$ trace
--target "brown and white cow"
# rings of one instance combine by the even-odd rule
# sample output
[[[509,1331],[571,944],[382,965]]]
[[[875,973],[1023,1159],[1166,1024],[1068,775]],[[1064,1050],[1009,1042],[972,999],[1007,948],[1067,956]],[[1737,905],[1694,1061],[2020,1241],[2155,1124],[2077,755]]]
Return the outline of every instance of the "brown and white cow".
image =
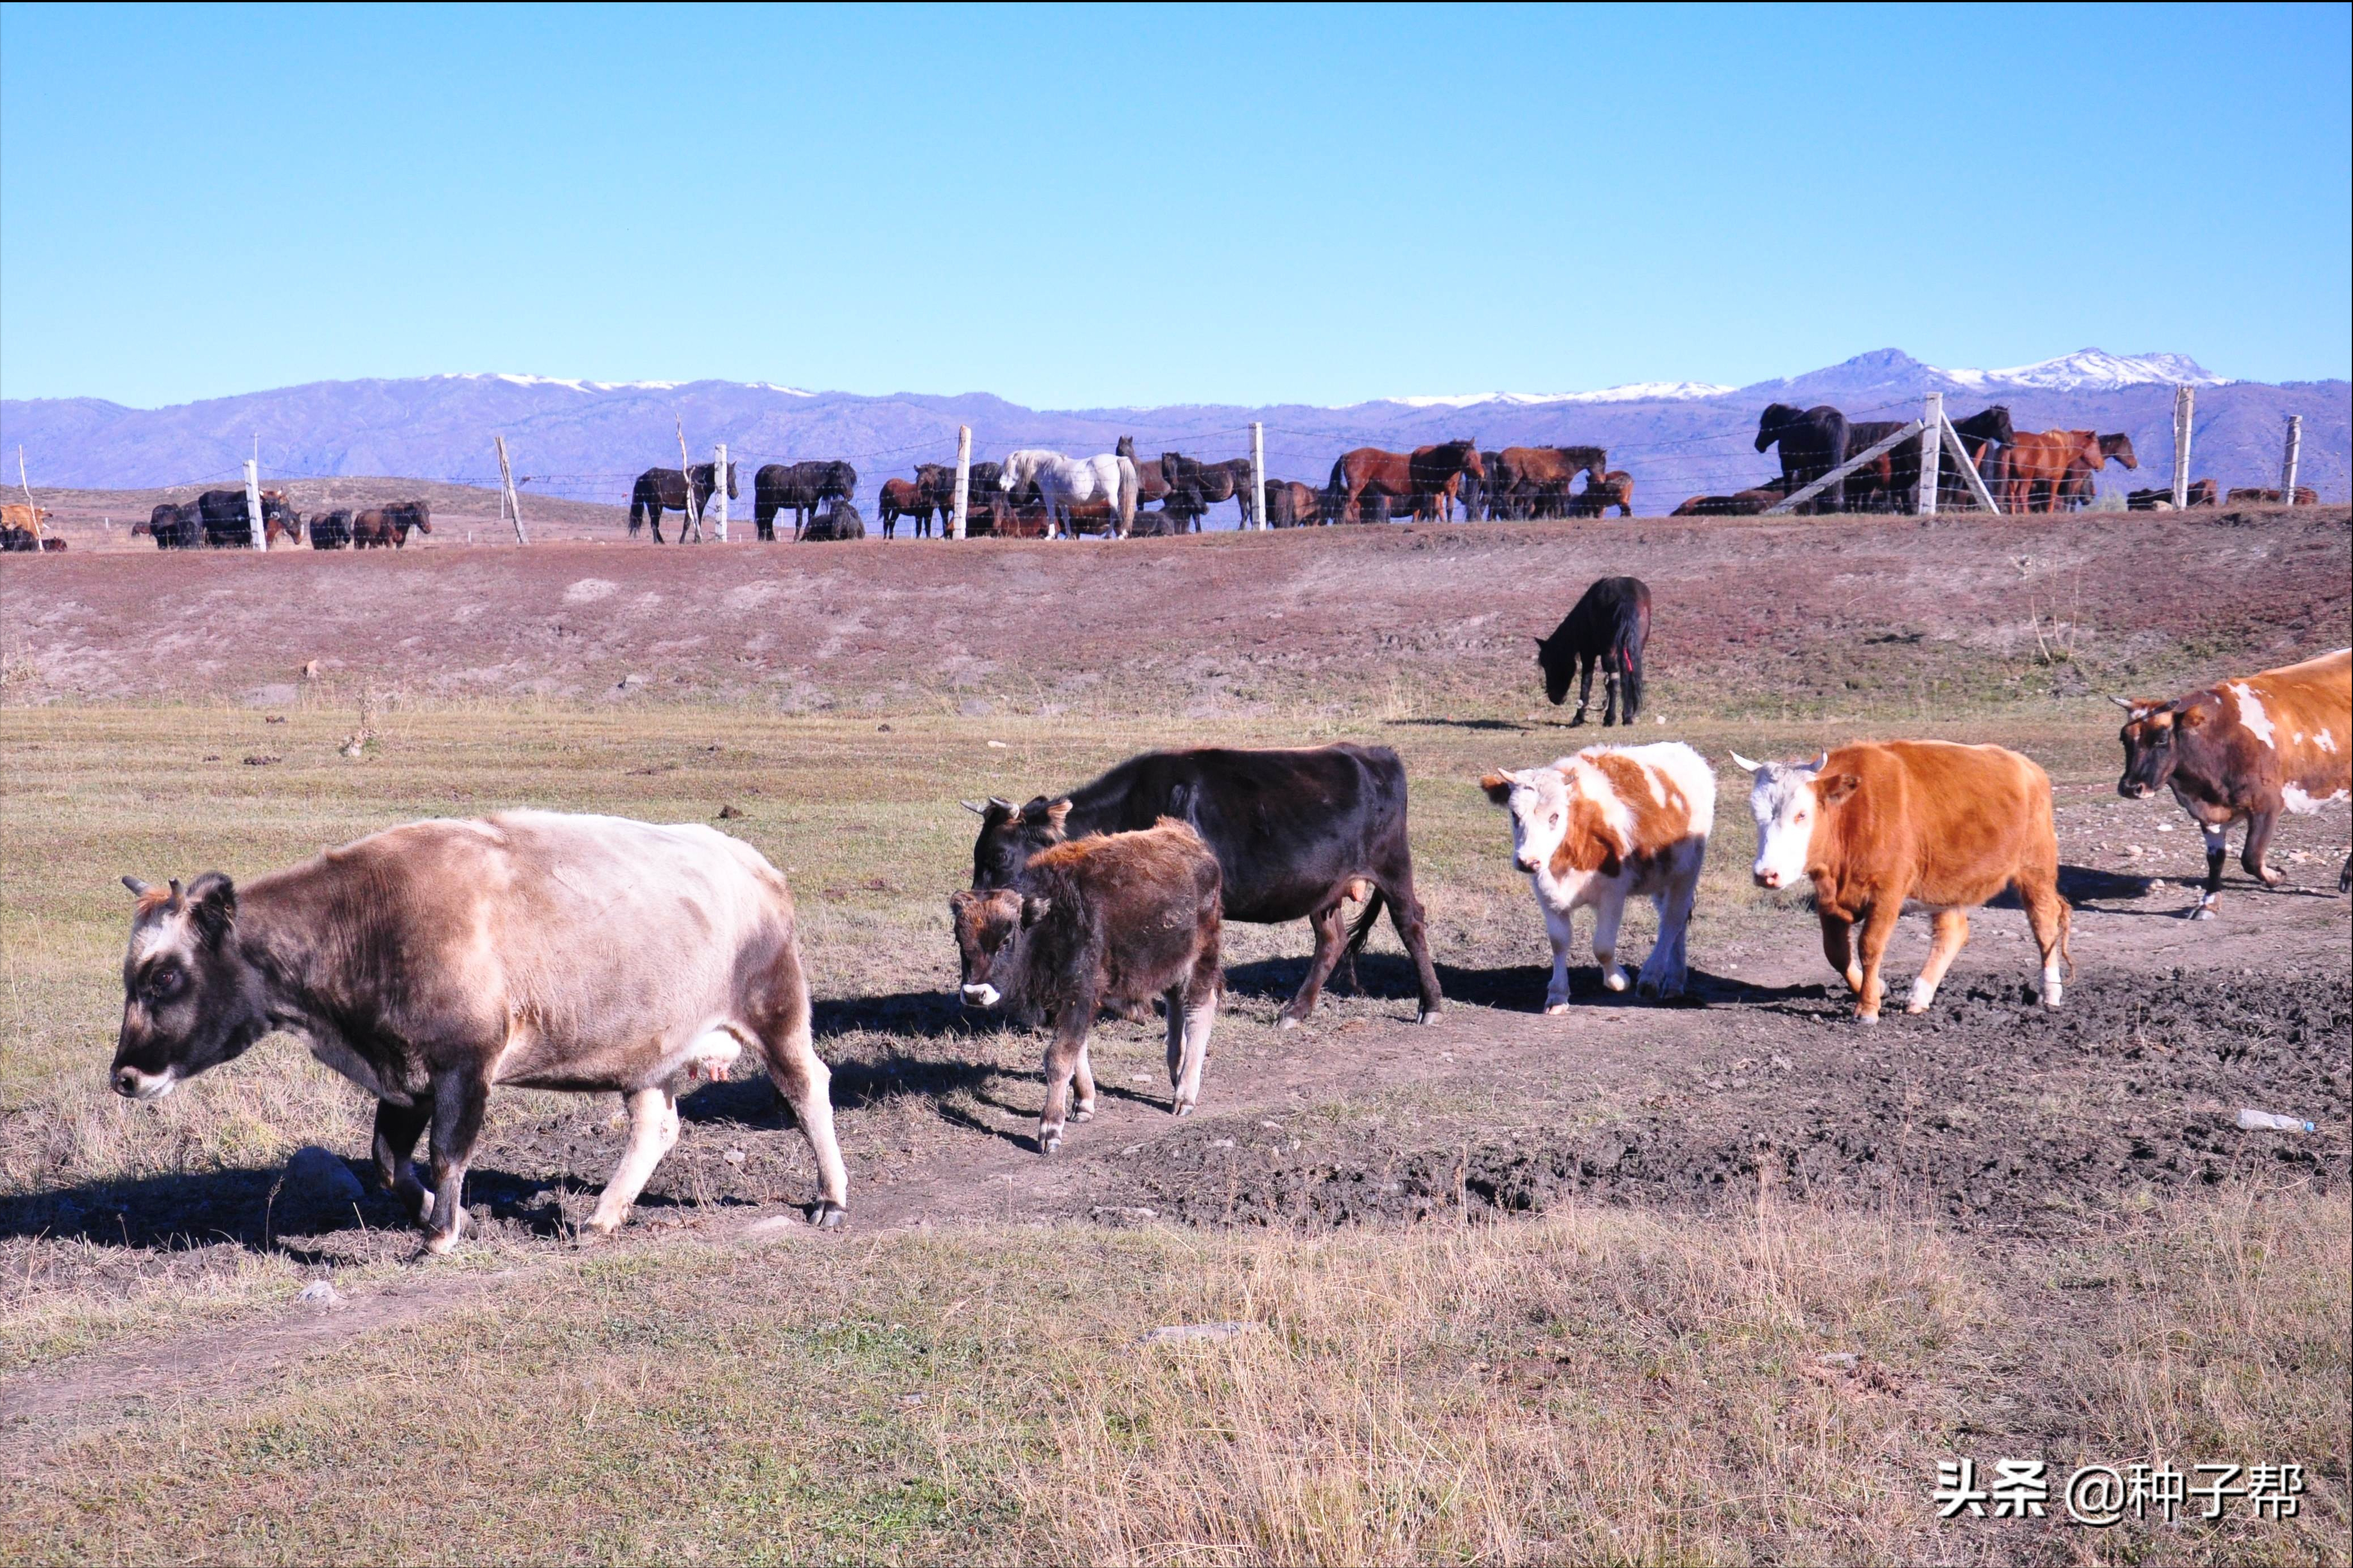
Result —
[[[1568,1012],[1567,955],[1573,942],[1573,915],[1581,907],[1595,910],[1593,948],[1607,990],[1623,992],[1629,982],[1615,952],[1625,903],[1630,896],[1650,896],[1659,914],[1659,935],[1639,974],[1639,994],[1671,997],[1683,991],[1688,974],[1687,931],[1712,826],[1716,783],[1707,762],[1686,744],[1670,742],[1635,747],[1595,746],[1542,767],[1489,773],[1479,781],[1489,799],[1511,812],[1514,866],[1528,874],[1550,938],[1554,964],[1545,1004],[1548,1015]]]
[[[2167,787],[2203,831],[2208,877],[2192,918],[2211,918],[2218,901],[2230,826],[2242,821],[2249,824],[2242,853],[2244,869],[2268,886],[2283,879],[2265,864],[2266,850],[2282,810],[2306,816],[2353,794],[2353,650],[2343,649],[2241,679],[2229,679],[2169,701],[2113,698],[2129,715],[2120,732],[2126,760],[2117,792],[2127,798],[2146,798]],[[2353,888],[2353,854],[2338,878],[2340,894]]]
[[[1757,763],[1734,753],[1734,762],[1755,775],[1750,802],[1759,837],[1754,880],[1768,889],[1793,886],[1802,876],[1812,882],[1826,956],[1856,994],[1858,1019],[1876,1023],[1885,990],[1879,973],[1887,944],[1907,901],[1932,911],[1935,934],[1929,957],[1913,986],[1906,1012],[1924,1012],[1968,934],[1968,912],[2010,887],[2022,901],[2042,958],[2042,1005],[2056,1008],[2063,997],[2062,963],[2068,964],[2070,907],[2056,889],[2058,861],[2050,779],[2033,761],[1998,746],[1904,741],[1844,746],[1801,764]],[[1862,924],[1858,954],[1852,929]]]
[[[111,1081],[122,1096],[151,1100],[280,1029],[304,1037],[315,1057],[377,1098],[373,1151],[382,1179],[426,1227],[427,1250],[446,1253],[459,1237],[462,1181],[494,1085],[622,1094],[632,1123],[627,1149],[586,1228],[609,1235],[679,1135],[676,1096],[697,1077],[722,1077],[748,1045],[757,1053],[812,1146],[820,1176],[813,1223],[830,1228],[847,1218],[846,1173],[832,1128],[828,1070],[811,1047],[810,1006],[786,880],[754,848],[700,825],[658,826],[612,817],[516,811],[475,820],[429,820],[385,830],[237,887],[217,871],[159,889],[125,877],[138,900],[123,970],[126,1000]],[[429,1123],[431,1191],[418,1184],[410,1157]]]
[[[1031,857],[1014,885],[953,894],[950,907],[961,958],[963,999],[972,1006],[1004,1009],[1019,1019],[1050,1021],[1053,1031],[1044,1059],[1045,1100],[1037,1139],[1041,1155],[1056,1152],[1065,1131],[1073,1076],[1077,1082],[1076,1121],[1091,1120],[1097,1098],[1087,1040],[1099,1008],[1145,1005],[1155,994],[1166,997],[1167,1064],[1176,1115],[1187,1115],[1198,1105],[1208,1037],[1222,985],[1219,956],[1222,880],[1217,858],[1191,826],[1166,816],[1146,830],[1096,835],[1055,844]]]

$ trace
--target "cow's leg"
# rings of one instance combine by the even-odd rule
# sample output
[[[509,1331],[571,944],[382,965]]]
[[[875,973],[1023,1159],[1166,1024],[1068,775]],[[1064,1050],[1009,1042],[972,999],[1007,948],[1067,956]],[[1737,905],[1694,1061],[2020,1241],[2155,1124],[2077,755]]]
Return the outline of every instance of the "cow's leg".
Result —
[[[1316,941],[1307,974],[1298,992],[1278,1016],[1278,1029],[1296,1027],[1311,1015],[1345,944],[1346,924],[1341,898],[1335,895],[1329,902],[1311,913],[1310,921]]]
[[[1941,910],[1934,912],[1932,945],[1927,959],[1913,985],[1905,1010],[1912,1015],[1927,1011],[1948,968],[1968,940],[1969,926],[1966,910]]]
[[[1690,876],[1678,879],[1666,892],[1653,900],[1658,915],[1658,937],[1643,965],[1638,980],[1638,994],[1663,997],[1679,995],[1684,991],[1688,976],[1686,942],[1688,922],[1695,902],[1697,870],[1694,867]]]
[[[2242,864],[2246,871],[2266,886],[2278,886],[2284,880],[2283,876],[2268,868],[2266,861],[2268,847],[2279,816],[2278,810],[2257,812],[2252,815],[2242,854]]]
[[[1570,1010],[1570,989],[1567,963],[1573,944],[1573,910],[1557,909],[1540,900],[1553,955],[1553,969],[1547,984],[1545,1011],[1549,1016],[1567,1015]]]
[[[1885,989],[1881,976],[1882,963],[1900,916],[1902,899],[1886,895],[1872,905],[1865,915],[1859,947],[1862,982],[1856,1011],[1859,1021],[1874,1024],[1878,1021]]]
[[[432,1114],[430,1106],[379,1101],[375,1117],[373,1152],[380,1178],[386,1191],[403,1202],[413,1223],[421,1223],[431,1212],[433,1198],[417,1179],[412,1162],[413,1152]]]
[[[2071,921],[2070,907],[2057,889],[2055,865],[2031,885],[2021,880],[2017,889],[2024,905],[2041,958],[2041,1004],[2047,1008],[2060,1007],[2063,996],[2063,960],[2072,967],[2067,941]]]
[[[1219,960],[1213,948],[1197,961],[1195,970],[1180,995],[1174,990],[1170,994],[1172,1021],[1176,1016],[1177,1004],[1182,1003],[1181,1052],[1172,1073],[1175,1115],[1187,1115],[1198,1106],[1206,1060],[1207,1044],[1215,1021],[1219,998]]]
[[[609,1236],[621,1226],[659,1163],[676,1143],[680,1121],[673,1098],[663,1087],[649,1087],[624,1095],[629,1121],[628,1142],[583,1230],[597,1237]]]
[[[1392,925],[1416,966],[1419,1006],[1417,1022],[1426,1025],[1435,1023],[1442,1014],[1443,1000],[1427,942],[1425,913],[1413,889],[1410,864],[1402,867],[1377,884],[1387,903]]]
[[[1844,979],[1852,993],[1859,996],[1862,987],[1862,972],[1854,958],[1851,921],[1823,909],[1819,915],[1821,929],[1824,954],[1833,970]]]
[[[1183,1018],[1184,985],[1170,987],[1164,996],[1166,1065],[1173,1093],[1181,1089],[1183,1079],[1184,1049],[1184,1022]],[[1172,1114],[1186,1114],[1181,1103],[1172,1100]]]
[[[1623,968],[1617,963],[1616,951],[1626,900],[1624,887],[1603,884],[1594,903],[1595,920],[1593,937],[1593,952],[1600,967],[1602,983],[1607,990],[1615,993],[1627,991],[1629,981]]]
[[[1060,1012],[1045,1053],[1042,1069],[1046,1094],[1038,1133],[1039,1152],[1049,1156],[1060,1148],[1068,1119],[1071,1080],[1086,1046],[1089,1029],[1099,1004],[1092,995],[1066,1005]]]
[[[820,1192],[809,1220],[819,1228],[839,1228],[848,1218],[846,1171],[835,1132],[829,1094],[829,1070],[813,1048],[809,1001],[797,952],[788,952],[772,973],[773,1001],[758,1029],[772,1081],[790,1109],[809,1144],[818,1170]]]
[[[2213,919],[2222,884],[2223,868],[2228,854],[2228,823],[2218,825],[2201,825],[2207,860],[2207,877],[2198,902],[2191,913],[2192,920]]]
[[[466,1071],[449,1070],[436,1076],[429,1142],[433,1199],[427,1223],[425,1250],[436,1255],[447,1255],[458,1242],[463,1221],[461,1195],[463,1177],[485,1116],[489,1082]]]
[[[1071,1120],[1082,1122],[1091,1121],[1095,1113],[1097,1100],[1097,1085],[1092,1068],[1089,1042],[1082,1040],[1074,1071],[1075,1100]]]

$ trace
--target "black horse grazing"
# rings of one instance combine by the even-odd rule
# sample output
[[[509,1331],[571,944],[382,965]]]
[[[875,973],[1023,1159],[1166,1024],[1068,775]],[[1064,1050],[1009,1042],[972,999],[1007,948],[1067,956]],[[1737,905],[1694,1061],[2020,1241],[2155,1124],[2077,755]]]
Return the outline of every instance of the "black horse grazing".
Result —
[[[1845,461],[1850,452],[1848,423],[1841,411],[1826,405],[1805,410],[1777,403],[1769,405],[1760,416],[1755,449],[1760,453],[1778,443],[1786,491],[1793,491],[1815,481]],[[1844,510],[1847,502],[1843,479],[1835,481],[1799,510],[1824,513]]]
[[[1644,652],[1651,621],[1651,592],[1641,581],[1629,576],[1604,577],[1592,584],[1548,638],[1536,639],[1549,701],[1556,707],[1564,702],[1572,677],[1581,674],[1578,703],[1570,722],[1572,728],[1585,722],[1596,662],[1599,663],[1605,676],[1605,727],[1633,723],[1641,708]]]
[[[662,543],[661,519],[666,510],[701,519],[716,489],[716,465],[706,461],[685,470],[654,468],[640,473],[633,487],[628,521],[628,535],[634,538],[649,521],[655,543]],[[737,498],[736,465],[730,461],[726,477],[726,492],[731,500]],[[690,513],[686,475],[692,475],[693,504]],[[682,523],[679,536],[681,543],[687,536]]]
[[[846,460],[811,460],[787,464],[765,464],[754,474],[754,521],[757,538],[765,541],[775,540],[775,518],[782,510],[794,512],[794,537],[798,540],[827,500],[849,500],[859,481],[856,468]]]
[[[1385,748],[1339,744],[1307,750],[1195,750],[1147,752],[1130,759],[1065,796],[1038,796],[1019,808],[1002,799],[965,805],[984,818],[974,847],[974,888],[983,889],[1018,886],[1031,856],[1064,839],[1149,828],[1164,816],[1187,822],[1201,835],[1220,864],[1224,919],[1270,924],[1306,918],[1316,934],[1316,951],[1302,987],[1280,1015],[1280,1026],[1290,1027],[1308,1016],[1336,962],[1361,948],[1384,905],[1417,970],[1420,1021],[1435,1022],[1443,1005],[1412,880],[1405,769],[1395,752]],[[1366,895],[1364,911],[1351,931],[1342,913],[1347,898]]]

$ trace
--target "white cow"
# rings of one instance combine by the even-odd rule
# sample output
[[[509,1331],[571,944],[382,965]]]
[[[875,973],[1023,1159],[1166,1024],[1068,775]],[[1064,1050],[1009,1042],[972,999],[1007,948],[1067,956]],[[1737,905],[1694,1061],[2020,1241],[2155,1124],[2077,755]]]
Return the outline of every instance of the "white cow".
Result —
[[[1633,894],[1651,897],[1659,913],[1659,937],[1639,973],[1639,994],[1670,997],[1683,991],[1688,971],[1686,935],[1713,821],[1715,784],[1709,763],[1688,745],[1670,742],[1630,747],[1594,746],[1540,768],[1490,773],[1479,781],[1491,800],[1511,811],[1515,866],[1528,874],[1550,937],[1554,964],[1546,999],[1548,1015],[1568,1011],[1567,960],[1575,910],[1594,908],[1593,948],[1607,989],[1622,993],[1629,981],[1615,954],[1625,901]]]
[[[1049,538],[1069,526],[1073,505],[1101,501],[1112,508],[1115,536],[1125,539],[1132,530],[1137,502],[1139,480],[1133,461],[1111,453],[1076,459],[1049,449],[1027,448],[1010,452],[1000,468],[999,489],[1017,495],[1035,482],[1049,510]]]

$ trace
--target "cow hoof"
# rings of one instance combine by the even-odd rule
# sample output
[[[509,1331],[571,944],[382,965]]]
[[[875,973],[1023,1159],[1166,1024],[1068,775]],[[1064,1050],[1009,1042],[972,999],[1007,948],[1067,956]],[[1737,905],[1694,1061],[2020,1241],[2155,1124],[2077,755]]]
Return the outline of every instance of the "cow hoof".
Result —
[[[1056,1152],[1062,1144],[1062,1137],[1059,1131],[1051,1133],[1040,1133],[1039,1141],[1040,1156],[1050,1156]]]
[[[824,1230],[839,1230],[846,1226],[848,1218],[847,1207],[828,1200],[819,1200],[810,1216],[810,1222],[813,1227]]]
[[[425,1254],[436,1257],[446,1257],[454,1250],[458,1243],[459,1236],[457,1232],[429,1231],[423,1239],[422,1249]]]
[[[1856,1016],[1856,1021],[1860,1026],[1875,1026],[1880,1023],[1880,1017],[1877,1012],[1859,1012]]]
[[[2210,921],[2216,918],[2216,911],[2211,906],[2200,905],[2191,911],[2189,918],[2194,921]]]
[[[1443,1010],[1439,1007],[1430,1007],[1419,1012],[1416,1022],[1420,1026],[1435,1026],[1441,1020]]]
[[[1286,1012],[1279,1015],[1276,1026],[1279,1032],[1293,1030],[1301,1026],[1303,1020],[1299,1017]]]
[[[1172,1105],[1172,1114],[1180,1118],[1191,1115],[1197,1107],[1193,1101],[1179,1100]]]
[[[1095,1110],[1092,1104],[1082,1104],[1074,1110],[1073,1120],[1079,1122],[1086,1122],[1092,1121]]]
[[[1606,989],[1613,993],[1624,993],[1628,988],[1628,981],[1622,973],[1605,973],[1603,977],[1603,984]]]
[[[1545,1015],[1550,1016],[1564,1016],[1569,1015],[1572,1009],[1569,1004],[1565,1001],[1548,1003],[1545,1008]]]

